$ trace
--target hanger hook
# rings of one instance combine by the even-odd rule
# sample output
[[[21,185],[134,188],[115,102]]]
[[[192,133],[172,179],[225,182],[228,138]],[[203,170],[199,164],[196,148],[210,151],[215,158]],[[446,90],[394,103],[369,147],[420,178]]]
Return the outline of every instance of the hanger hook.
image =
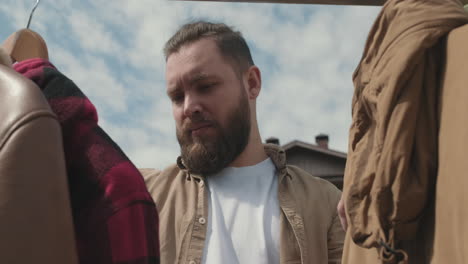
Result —
[[[37,0],[36,3],[31,12],[29,18],[27,25],[27,27],[25,28],[29,29],[33,14],[39,4],[40,0]]]

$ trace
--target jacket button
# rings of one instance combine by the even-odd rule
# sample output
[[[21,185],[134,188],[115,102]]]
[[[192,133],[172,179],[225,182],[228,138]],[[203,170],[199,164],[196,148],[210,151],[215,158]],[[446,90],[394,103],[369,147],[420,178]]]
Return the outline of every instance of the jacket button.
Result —
[[[188,263],[191,264],[196,264],[196,261],[192,260]]]
[[[199,221],[200,224],[204,225],[206,223],[206,219],[202,217],[200,217],[198,221]]]

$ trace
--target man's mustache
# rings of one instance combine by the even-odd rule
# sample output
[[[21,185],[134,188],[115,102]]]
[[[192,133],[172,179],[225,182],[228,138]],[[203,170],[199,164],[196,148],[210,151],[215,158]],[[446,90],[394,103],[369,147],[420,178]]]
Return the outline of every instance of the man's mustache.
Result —
[[[185,133],[191,133],[192,131],[203,127],[210,126],[216,127],[217,123],[214,121],[203,116],[198,115],[194,117],[188,118],[182,127],[182,131]]]

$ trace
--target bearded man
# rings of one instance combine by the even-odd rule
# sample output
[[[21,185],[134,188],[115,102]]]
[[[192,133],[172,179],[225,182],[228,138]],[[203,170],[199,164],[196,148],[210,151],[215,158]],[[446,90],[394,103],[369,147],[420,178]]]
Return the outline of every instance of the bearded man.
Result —
[[[261,76],[259,68],[255,65],[246,42],[240,33],[225,25],[206,22],[198,22],[183,25],[165,45],[167,94],[171,102],[181,154],[176,164],[162,171],[142,170],[148,188],[156,203],[160,219],[160,239],[161,263],[215,264],[326,263],[340,263],[344,234],[336,209],[341,193],[335,186],[328,182],[312,176],[297,167],[286,165],[285,152],[277,145],[263,145],[259,131],[256,112],[256,101],[261,89]]]

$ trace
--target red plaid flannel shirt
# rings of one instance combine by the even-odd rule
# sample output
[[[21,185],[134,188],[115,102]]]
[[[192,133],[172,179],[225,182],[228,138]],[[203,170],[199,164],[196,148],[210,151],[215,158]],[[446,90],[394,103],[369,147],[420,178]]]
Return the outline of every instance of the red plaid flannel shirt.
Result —
[[[154,202],[147,190],[143,178],[137,169],[118,146],[97,124],[98,119],[96,109],[90,101],[74,83],[55,68],[50,62],[40,59],[31,59],[14,65],[15,70],[35,82],[42,90],[52,109],[58,117],[62,128],[65,155],[69,184],[77,245],[80,263],[93,264],[150,264],[159,263],[158,218]]]

